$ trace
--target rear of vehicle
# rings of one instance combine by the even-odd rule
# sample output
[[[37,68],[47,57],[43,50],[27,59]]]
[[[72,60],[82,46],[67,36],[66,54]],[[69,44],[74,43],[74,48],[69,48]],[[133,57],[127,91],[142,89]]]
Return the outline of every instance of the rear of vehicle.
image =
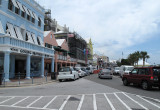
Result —
[[[84,73],[85,76],[89,75],[88,74],[88,70],[87,72],[85,67],[81,67],[81,69]]]
[[[151,73],[152,73],[150,77],[149,85],[156,87],[159,87],[160,89],[160,67],[154,67],[151,69]]]
[[[76,78],[76,77],[71,68],[69,67],[64,67],[60,68],[60,69],[58,73],[57,79],[61,82],[63,80],[71,80],[69,79],[75,80]]]
[[[119,67],[115,67],[114,69],[114,73],[113,74],[115,75],[119,75]]]
[[[98,77],[101,78],[108,78],[112,79],[112,74],[111,69],[103,69],[99,72]]]
[[[80,67],[76,67],[74,68],[78,73],[79,77],[83,77],[84,76],[84,72],[82,71]]]

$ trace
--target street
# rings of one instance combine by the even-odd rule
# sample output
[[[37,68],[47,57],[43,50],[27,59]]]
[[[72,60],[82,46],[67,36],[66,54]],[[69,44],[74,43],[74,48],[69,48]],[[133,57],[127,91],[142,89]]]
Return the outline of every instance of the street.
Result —
[[[8,88],[1,88],[0,93],[0,109],[3,110],[158,110],[160,109],[159,90],[147,91],[141,90],[141,88],[135,87],[130,86],[128,87],[123,86],[122,83],[121,79],[116,76],[112,80],[104,79],[99,79],[97,78],[97,74],[95,74],[80,79],[75,81],[56,82],[43,85],[36,86],[30,87]],[[157,97],[153,98],[155,97],[147,98],[148,97],[149,97],[156,92]],[[141,93],[138,92],[143,92]],[[148,96],[146,97],[143,96]]]

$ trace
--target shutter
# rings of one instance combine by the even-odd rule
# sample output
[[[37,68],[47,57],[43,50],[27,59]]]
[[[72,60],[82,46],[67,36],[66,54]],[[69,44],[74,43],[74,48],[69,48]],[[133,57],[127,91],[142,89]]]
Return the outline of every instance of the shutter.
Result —
[[[7,22],[8,29],[10,30],[8,30],[11,36],[12,37],[17,38],[12,24],[8,23]]]
[[[21,11],[22,10],[24,12],[26,11],[24,10],[21,3],[17,1],[17,3]]]
[[[23,38],[19,27],[15,26],[14,27],[16,32],[19,39],[23,40]]]
[[[3,27],[1,23],[1,20],[0,22],[0,33],[5,34]]]

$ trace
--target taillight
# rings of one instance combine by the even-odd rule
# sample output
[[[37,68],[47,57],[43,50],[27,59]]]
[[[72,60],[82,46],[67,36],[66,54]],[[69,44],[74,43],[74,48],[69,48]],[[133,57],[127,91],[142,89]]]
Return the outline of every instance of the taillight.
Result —
[[[70,74],[72,74],[72,71],[70,71]]]
[[[150,80],[153,80],[155,78],[152,76],[151,75]]]

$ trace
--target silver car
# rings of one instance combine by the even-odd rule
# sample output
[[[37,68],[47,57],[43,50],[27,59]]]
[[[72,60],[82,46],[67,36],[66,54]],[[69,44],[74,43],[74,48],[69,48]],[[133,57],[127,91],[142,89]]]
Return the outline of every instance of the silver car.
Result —
[[[107,78],[112,79],[112,73],[111,68],[105,68],[107,69],[103,69],[99,72],[98,77],[101,78]]]

